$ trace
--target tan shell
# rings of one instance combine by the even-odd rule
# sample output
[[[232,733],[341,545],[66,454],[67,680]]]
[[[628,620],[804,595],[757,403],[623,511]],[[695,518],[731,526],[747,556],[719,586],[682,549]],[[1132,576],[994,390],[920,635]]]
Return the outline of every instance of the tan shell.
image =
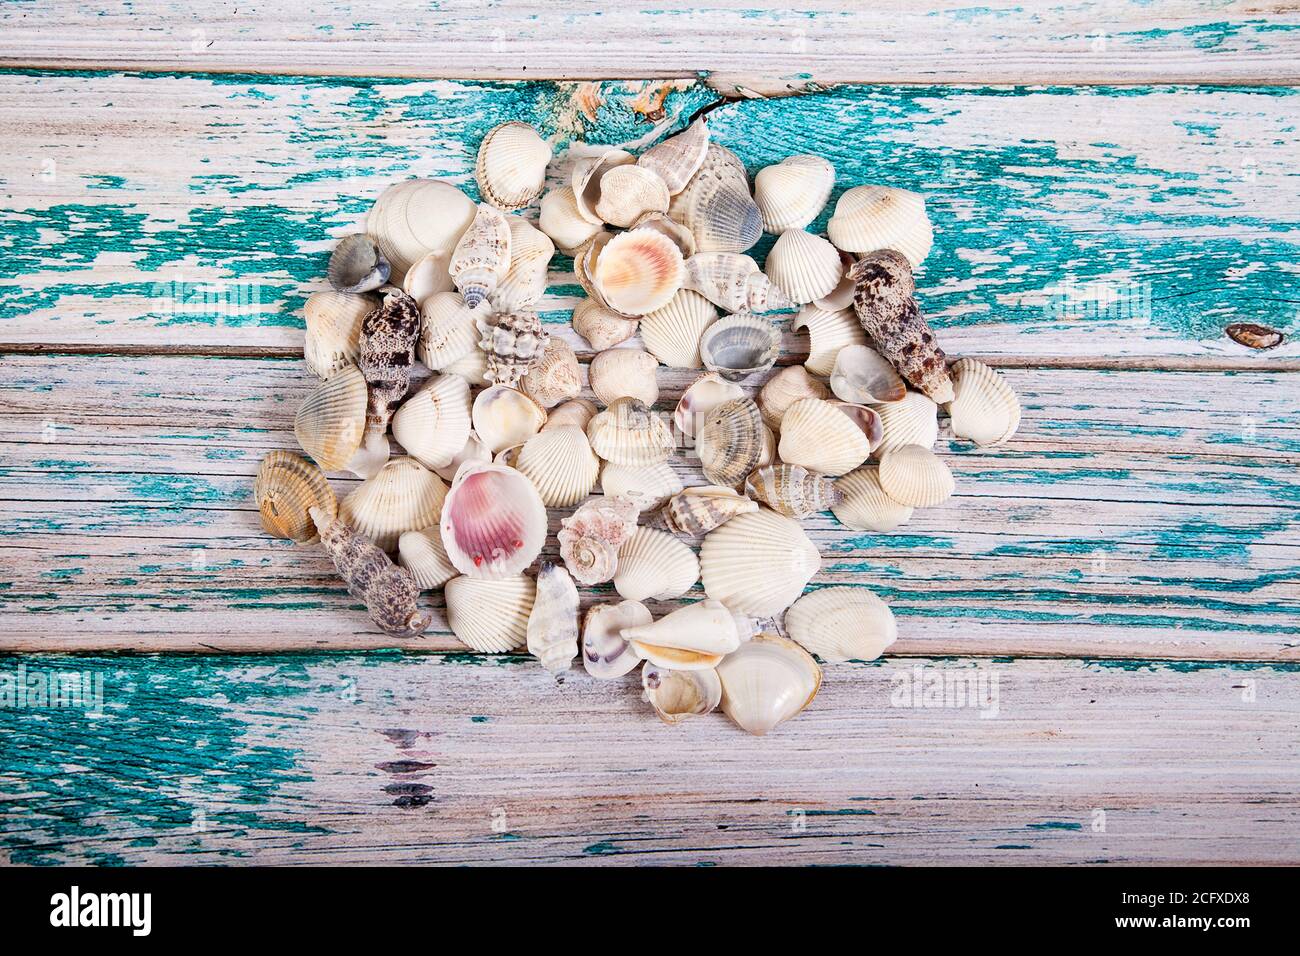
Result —
[[[653,171],[665,185],[670,194],[675,195],[683,190],[702,165],[709,147],[709,134],[704,118],[702,117],[689,126],[686,131],[670,138],[644,152],[637,160],[638,165]]]
[[[439,371],[477,350],[480,337],[474,312],[467,307],[462,296],[456,291],[437,292],[425,300],[421,308],[421,326],[417,346],[418,357],[429,369]]]
[[[359,343],[362,321],[368,313],[378,307],[378,301],[373,295],[344,293],[332,291],[314,292],[304,303],[305,326],[304,358],[311,372],[321,378],[327,378],[348,365],[356,363],[359,353]]]
[[[366,217],[366,231],[376,243],[382,255],[391,265],[390,282],[399,285],[412,265],[431,252],[443,252],[449,255],[475,218],[477,207],[456,185],[444,181],[429,179],[411,179],[388,186],[377,199]]]
[[[364,376],[355,365],[348,365],[318,385],[306,398],[295,416],[294,432],[301,446],[324,471],[336,471],[344,468],[359,449],[365,429],[368,398],[368,390]]]
[[[765,264],[767,276],[796,304],[804,304],[829,294],[835,290],[843,276],[839,252],[828,240],[799,229],[791,229],[782,233],[769,252]]]
[[[511,254],[509,267],[492,296],[492,305],[499,312],[533,311],[546,291],[549,265],[555,251],[554,243],[542,232],[518,215],[508,217],[511,234]]]
[[[805,366],[794,365],[783,369],[768,380],[760,391],[757,402],[762,413],[764,422],[770,428],[779,431],[782,419],[787,409],[795,402],[805,398],[827,399],[830,393],[826,386],[810,374]]]
[[[773,617],[794,602],[820,567],[820,555],[796,521],[768,510],[761,509],[734,517],[705,536],[700,555],[702,580],[707,594],[737,612],[755,617]]]
[[[685,436],[694,437],[709,413],[725,401],[745,397],[745,391],[741,386],[725,380],[714,371],[701,376],[685,390],[676,407],[674,414],[674,424]]]
[[[667,186],[657,173],[641,165],[622,165],[611,169],[605,173],[601,181],[601,193],[594,210],[602,221],[619,228],[628,228],[648,212],[667,212],[670,198]]]
[[[546,170],[552,156],[552,149],[531,125],[519,121],[511,121],[496,126],[485,136],[478,150],[476,172],[480,193],[485,200],[500,209],[510,211],[524,208],[541,193],[545,183]]]
[[[591,280],[608,307],[625,316],[641,316],[665,306],[683,285],[684,267],[681,252],[674,242],[655,229],[637,228],[617,235],[604,246],[590,275]]]
[[[625,317],[590,298],[581,301],[573,310],[572,323],[574,330],[587,341],[594,350],[605,351],[629,339],[637,332],[638,319]]]
[[[710,713],[720,704],[722,691],[721,682],[714,668],[687,671],[667,669],[647,661],[642,669],[643,696],[665,723],[675,725],[689,718]]]
[[[435,526],[427,529],[403,532],[398,539],[398,564],[410,571],[417,585],[422,589],[440,588],[459,573],[450,562],[442,542],[439,528]]]
[[[894,530],[909,520],[913,512],[913,507],[900,504],[886,495],[880,485],[877,465],[871,464],[855,470],[837,480],[836,485],[843,496],[842,502],[832,508],[836,518],[845,526],[854,530],[882,533]]]
[[[935,443],[938,436],[937,404],[921,392],[907,392],[901,400],[873,406],[881,418],[882,440],[874,450],[878,455],[886,451],[906,445],[920,445],[930,449]]]
[[[713,668],[723,656],[737,649],[741,642],[736,620],[731,610],[716,600],[706,599],[677,609],[651,623],[629,627],[621,635],[630,641],[637,655],[660,666],[686,670]]]
[[[689,591],[699,578],[699,562],[692,549],[670,534],[641,526],[623,544],[619,551],[617,569],[614,578],[614,585],[619,594],[628,600],[641,601],[649,599],[666,600],[679,597]]]
[[[741,495],[733,488],[718,486],[697,486],[683,491],[671,497],[660,514],[663,523],[670,531],[695,536],[706,534],[738,515],[759,511],[759,504]]]
[[[843,401],[860,404],[889,403],[901,401],[907,392],[905,382],[889,361],[867,345],[848,345],[839,351],[828,383],[836,396]]]
[[[430,469],[445,467],[464,446],[471,428],[471,407],[469,385],[464,379],[454,375],[434,375],[399,407],[392,420],[392,434],[408,453]]]
[[[786,631],[793,640],[826,662],[839,663],[851,660],[868,661],[877,659],[897,638],[897,628],[894,616],[888,605],[866,588],[840,586],[819,589],[803,596],[787,611],[784,621]]]
[[[532,481],[547,508],[572,507],[585,499],[595,486],[600,470],[600,461],[591,449],[584,432],[576,426],[570,425],[542,431],[528,439],[519,450],[514,467]]]
[[[475,310],[489,299],[509,270],[511,254],[511,231],[508,217],[499,209],[486,203],[480,203],[473,222],[463,235],[453,251],[449,265],[449,273],[457,289],[463,296],[467,306]]]
[[[929,449],[916,445],[907,445],[886,452],[881,456],[878,475],[881,487],[889,497],[901,504],[913,507],[926,507],[940,504],[954,493],[954,480],[949,467]]]
[[[778,164],[761,169],[755,177],[754,197],[761,214],[765,231],[777,235],[789,229],[802,229],[816,219],[828,200],[834,185],[835,171],[831,163],[819,156],[803,154],[790,156]]]
[[[450,250],[437,250],[422,257],[411,266],[402,282],[402,289],[422,306],[432,296],[438,293],[455,290],[449,272]]]
[[[814,399],[803,399],[790,406],[782,420],[778,456],[786,463],[799,465],[824,475],[840,475],[852,470],[865,461],[880,437],[878,416],[871,409]]]
[[[643,512],[661,507],[668,498],[682,491],[682,482],[670,465],[664,462],[646,466],[625,466],[606,462],[601,472],[600,481],[602,492],[606,495],[630,499]]]
[[[549,191],[543,198],[540,205],[539,227],[565,255],[571,255],[603,229],[599,222],[592,223],[579,212],[572,186],[566,185]]]
[[[376,475],[362,482],[340,502],[338,517],[380,549],[390,553],[395,552],[401,532],[425,529],[438,524],[448,489],[443,481],[413,458],[398,457],[389,460]]]
[[[833,479],[809,471],[801,466],[782,463],[758,468],[747,476],[744,489],[747,495],[788,517],[801,518],[829,509],[843,500],[842,492],[837,490]]]
[[[718,669],[723,691],[721,708],[739,727],[756,736],[764,735],[806,708],[816,695],[821,683],[821,670],[814,659],[796,643],[776,635],[764,633],[756,636],[725,659]]]
[[[633,503],[625,499],[601,496],[588,501],[571,514],[561,520],[561,527],[557,535],[561,556],[565,565],[576,580],[585,585],[593,585],[612,580],[616,572],[619,549],[636,528],[637,510]]]
[[[585,432],[590,421],[598,412],[598,408],[595,403],[587,399],[578,398],[567,401],[551,410],[542,431],[574,424]]]
[[[605,461],[632,466],[653,464],[664,461],[672,454],[675,444],[670,428],[644,403],[632,398],[621,398],[592,418],[587,428],[587,435],[593,449]]]
[[[518,649],[526,644],[528,622],[536,596],[534,581],[523,574],[496,579],[477,578],[466,575],[448,580],[445,591],[448,624],[457,638],[472,649],[487,653],[502,653]]]
[[[582,630],[582,650],[584,667],[590,675],[599,679],[609,679],[621,677],[636,667],[641,660],[632,649],[629,641],[622,637],[622,631],[628,627],[651,623],[653,619],[649,610],[642,603],[631,601],[623,601],[617,604],[594,605],[587,611]]]
[[[956,362],[951,368],[954,396],[948,407],[953,433],[956,437],[973,441],[981,447],[999,445],[1010,439],[1018,428],[1021,415],[1021,406],[1016,394],[997,372],[983,363],[973,359],[965,358]]]
[[[589,383],[599,402],[608,405],[624,397],[634,398],[648,405],[654,405],[658,398],[657,373],[658,361],[646,351],[634,348],[618,348],[600,352],[592,358],[589,367]]]
[[[310,515],[310,509],[318,508],[333,518],[338,510],[337,499],[323,473],[313,462],[287,451],[272,451],[262,459],[253,486],[255,502],[258,506],[263,529],[274,537],[306,544],[319,538],[318,530]]]
[[[681,286],[699,293],[719,307],[730,313],[745,311],[758,313],[791,309],[794,304],[784,292],[770,281],[751,257],[739,253],[717,252],[698,252],[686,261]]]
[[[678,291],[668,304],[642,317],[640,325],[642,340],[647,350],[666,366],[678,368],[701,368],[700,343],[701,335],[719,317],[715,306],[698,293],[684,289]]]
[[[733,488],[742,483],[747,475],[756,467],[761,458],[764,438],[761,414],[756,404],[748,398],[738,398],[720,404],[707,415],[698,437],[697,450],[703,472],[712,484]]]
[[[583,388],[577,355],[569,344],[556,336],[550,336],[542,356],[538,363],[532,366],[522,378],[520,390],[546,409],[577,397]]]
[[[925,199],[919,194],[896,188],[872,185],[853,187],[841,195],[828,225],[828,232],[831,242],[844,251],[862,254],[884,249],[893,249],[905,256],[913,267],[919,265],[929,253],[933,239],[933,231],[925,209]]]
[[[475,399],[472,408],[472,421],[475,433],[493,455],[503,450],[523,443],[540,430],[547,417],[546,411],[533,400],[521,392],[503,385],[493,385],[481,391]]]
[[[848,345],[867,345],[867,338],[852,308],[830,311],[808,305],[803,307],[792,322],[791,331],[807,330],[810,337],[810,354],[804,365],[810,373],[828,378],[833,372],[835,363],[840,351]]]

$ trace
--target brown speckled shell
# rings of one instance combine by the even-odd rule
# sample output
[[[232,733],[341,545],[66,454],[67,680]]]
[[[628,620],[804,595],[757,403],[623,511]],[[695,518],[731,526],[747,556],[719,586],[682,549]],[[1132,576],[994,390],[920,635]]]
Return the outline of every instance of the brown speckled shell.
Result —
[[[415,344],[419,334],[421,320],[420,307],[414,298],[399,290],[393,289],[386,294],[380,307],[367,315],[363,320],[359,345],[359,366],[369,387],[369,401],[367,415],[367,433],[382,433],[409,388],[411,366],[415,357]]]

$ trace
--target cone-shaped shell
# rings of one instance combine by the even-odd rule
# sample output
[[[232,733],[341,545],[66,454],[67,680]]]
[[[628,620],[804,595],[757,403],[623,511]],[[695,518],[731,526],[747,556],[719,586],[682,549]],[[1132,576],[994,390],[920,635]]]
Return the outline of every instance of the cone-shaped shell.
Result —
[[[419,590],[410,572],[394,565],[386,554],[339,516],[331,518],[321,508],[311,508],[310,517],[320,531],[321,544],[348,588],[349,593],[363,601],[372,621],[387,634],[398,637],[413,637],[423,632],[431,621],[431,615],[418,608]]]
[[[549,264],[555,251],[554,243],[542,232],[521,217],[511,215],[508,219],[511,232],[511,255],[509,268],[497,286],[491,300],[496,311],[503,312],[533,311],[546,290]]]
[[[647,661],[642,670],[642,682],[644,697],[664,722],[673,726],[691,717],[711,713],[721,702],[721,682],[714,668],[687,671],[667,669]]]
[[[306,398],[295,416],[294,431],[301,446],[325,471],[336,471],[345,467],[360,447],[365,428],[368,392],[364,376],[356,366],[348,365],[317,386]]]
[[[442,543],[439,528],[435,526],[421,530],[403,532],[398,539],[398,563],[411,573],[417,585],[422,589],[440,588],[459,573],[451,564]]]
[[[867,338],[852,309],[829,311],[809,305],[802,308],[793,321],[791,327],[792,331],[807,330],[810,338],[810,354],[804,365],[807,370],[815,375],[826,377],[832,375],[839,352],[849,345],[867,345]]]
[[[538,574],[535,599],[527,624],[527,648],[550,673],[558,676],[569,670],[573,660],[578,654],[578,628],[579,596],[575,585],[565,569],[551,562],[544,562]]]
[[[644,316],[639,324],[642,340],[646,348],[664,365],[677,368],[702,368],[700,345],[701,335],[719,317],[715,306],[698,293],[683,288],[677,292],[667,305]]]
[[[744,311],[736,314],[723,317],[706,328],[700,339],[700,356],[705,367],[732,381],[737,381],[770,368],[774,365],[780,350],[780,334],[768,319]]]
[[[868,661],[877,659],[897,638],[897,629],[894,616],[888,605],[865,587],[841,587],[821,588],[801,597],[787,612],[784,621],[788,635],[807,650],[827,662],[836,663],[852,660]]]
[[[721,708],[740,728],[761,737],[803,710],[815,696],[821,683],[821,669],[814,659],[796,643],[772,634],[756,635],[725,659],[718,669],[723,691]]]
[[[305,326],[304,358],[310,370],[320,378],[327,378],[358,359],[361,324],[366,315],[378,306],[378,300],[370,295],[322,291],[310,295],[304,305]]]
[[[839,252],[828,240],[799,229],[791,229],[781,234],[769,253],[765,263],[767,276],[797,304],[804,304],[831,293],[838,285],[843,276]]]
[[[682,491],[682,481],[666,461],[646,466],[627,466],[606,462],[601,472],[600,480],[602,491],[606,496],[615,496],[629,499],[643,512],[660,508],[668,498]]]
[[[772,376],[762,388],[757,401],[765,424],[770,428],[779,431],[781,422],[787,409],[795,402],[807,398],[826,399],[831,395],[825,384],[811,375],[804,365],[791,365]]]
[[[648,212],[666,212],[669,205],[669,193],[666,184],[654,171],[639,165],[622,165],[609,170],[602,178],[600,198],[596,204],[595,211],[602,221],[619,228],[628,228]]]
[[[875,451],[878,455],[886,451],[906,445],[919,445],[931,449],[938,437],[937,405],[930,399],[920,392],[908,392],[899,400],[874,406],[881,420],[882,439]]]
[[[649,465],[665,461],[673,452],[675,444],[670,428],[647,406],[634,398],[624,398],[616,401],[608,408],[593,417],[587,427],[587,435],[593,450],[606,461],[629,466]]]
[[[599,401],[607,406],[622,398],[631,397],[647,405],[653,405],[658,399],[657,371],[658,363],[654,356],[641,349],[631,348],[617,348],[600,352],[591,359],[588,372],[590,386]]]
[[[843,496],[842,502],[832,508],[836,518],[845,526],[854,530],[882,533],[893,530],[909,520],[913,512],[913,507],[900,504],[889,497],[880,486],[878,467],[873,464],[855,470],[837,480],[836,485]]]
[[[1010,439],[1018,427],[1021,415],[1021,404],[1014,392],[997,372],[983,363],[973,359],[960,359],[952,368],[954,400],[948,406],[953,434],[957,437],[970,440],[983,447],[998,445]]]
[[[772,617],[795,601],[821,566],[818,551],[796,521],[765,509],[760,510],[734,517],[705,537],[700,554],[702,580],[707,594],[737,612],[755,617]]]
[[[464,379],[454,375],[435,375],[401,405],[392,420],[392,434],[408,453],[430,469],[446,467],[464,446],[471,428],[471,407],[469,385]]]
[[[310,515],[310,509],[318,508],[332,519],[337,513],[338,505],[336,497],[324,475],[313,462],[287,451],[272,451],[262,459],[254,483],[254,500],[258,506],[263,529],[272,536],[306,544],[318,538],[318,530]]]
[[[841,475],[859,466],[865,461],[880,437],[878,416],[871,409],[814,399],[803,399],[790,406],[782,420],[778,455],[783,462],[800,465],[824,475]]]
[[[792,308],[793,304],[781,289],[777,287],[760,271],[756,262],[747,255],[723,252],[698,252],[686,261],[682,287],[699,293],[711,302],[729,312],[749,311],[758,313]]]
[[[903,254],[915,268],[929,253],[933,239],[933,231],[925,209],[925,199],[919,194],[896,188],[867,185],[851,188],[841,195],[828,225],[828,234],[835,245],[844,251],[862,254],[884,249],[893,249]]]
[[[750,193],[747,175],[744,167],[735,154],[716,143],[709,143],[699,169],[684,189],[674,196],[669,211],[671,217],[691,230],[700,251],[741,253],[753,246],[762,234],[761,214]]]
[[[495,207],[509,211],[523,208],[539,195],[544,187],[546,171],[553,151],[532,126],[521,121],[512,121],[495,126],[481,142],[477,155],[476,174],[481,197]]]
[[[592,223],[579,212],[572,186],[566,185],[549,191],[543,198],[540,205],[539,227],[565,255],[571,255],[603,229],[599,222]]]
[[[638,319],[626,317],[602,305],[594,299],[584,299],[575,306],[572,317],[573,330],[585,339],[595,351],[605,351],[627,340],[636,333],[638,326]]]
[[[717,600],[707,599],[677,609],[650,624],[638,625],[625,629],[621,635],[631,642],[636,654],[660,666],[684,670],[693,670],[714,667],[723,656],[736,650],[741,645],[740,636],[732,610]]]
[[[540,430],[547,417],[545,410],[532,399],[515,389],[502,385],[493,385],[480,392],[473,402],[471,414],[474,431],[493,456],[503,450],[523,443]]]
[[[540,360],[530,368],[521,380],[520,389],[541,406],[548,409],[578,396],[582,388],[581,374],[576,354],[570,344],[555,336],[550,336]]]
[[[377,289],[389,279],[391,266],[371,237],[364,234],[355,234],[343,237],[333,251],[327,265],[327,277],[332,287],[338,292],[357,294]]]
[[[608,307],[625,316],[640,316],[664,307],[682,286],[684,267],[681,252],[674,242],[656,230],[640,228],[619,234],[609,241],[600,252],[591,280]]]
[[[762,168],[755,177],[754,198],[762,216],[765,231],[778,235],[790,229],[802,229],[816,219],[828,200],[834,185],[835,171],[831,163],[821,157],[807,154],[792,156],[775,165]]]
[[[886,452],[881,456],[878,475],[881,487],[889,497],[901,504],[913,507],[926,507],[938,505],[951,496],[954,489],[954,480],[949,467],[929,449],[916,445],[906,445]]]
[[[375,202],[366,218],[366,232],[374,239],[382,254],[391,264],[390,282],[400,283],[412,265],[431,252],[441,251],[450,254],[475,217],[476,205],[455,185],[440,180],[414,179],[397,183],[385,189]]]
[[[801,518],[829,509],[841,502],[844,495],[837,490],[833,479],[810,472],[801,466],[781,463],[757,469],[748,475],[744,486],[747,495],[788,517]]]
[[[362,482],[340,502],[339,515],[350,526],[385,552],[395,552],[401,532],[422,529],[437,525],[448,490],[443,481],[413,458],[400,457],[391,459],[372,477]]]
[[[665,505],[661,513],[663,523],[670,531],[695,536],[706,534],[738,515],[753,513],[759,510],[758,504],[729,487],[715,486],[697,486],[683,491],[671,497]]]
[[[444,590],[449,627],[457,638],[472,649],[486,653],[503,653],[523,647],[527,640],[527,628],[536,593],[534,581],[523,574],[494,579],[488,579],[463,575],[448,581]]]
[[[697,450],[704,475],[715,485],[733,487],[740,485],[761,460],[764,440],[764,428],[758,406],[750,398],[738,398],[720,404],[707,415],[698,436]]]
[[[486,203],[480,203],[474,219],[455,247],[449,265],[449,274],[468,307],[474,309],[485,303],[508,272],[511,253],[511,230],[507,216],[500,210]]]
[[[724,402],[745,397],[745,390],[739,385],[724,379],[717,372],[709,372],[699,378],[683,392],[674,412],[674,424],[685,436],[694,437],[711,411]]]
[[[465,575],[484,578],[503,578],[517,575],[529,566],[541,551],[548,530],[545,508],[535,487],[529,479],[514,469],[494,464],[470,461],[462,465],[447,495],[440,524],[442,540],[452,564]]]
[[[650,610],[638,602],[625,600],[619,603],[594,605],[587,612],[583,622],[582,637],[582,650],[584,667],[591,676],[601,679],[619,678],[633,670],[641,661],[632,648],[630,642],[622,636],[623,629],[649,623],[653,620]]]
[[[618,564],[614,579],[614,585],[619,594],[628,600],[641,601],[652,599],[665,600],[678,597],[689,591],[699,578],[699,562],[692,549],[670,534],[641,526],[624,543],[618,552]]]
[[[430,370],[444,370],[453,363],[476,351],[481,337],[473,311],[467,307],[461,294],[452,290],[434,294],[425,300],[421,308],[421,326],[416,348],[420,359]]]
[[[562,519],[557,538],[565,565],[576,580],[585,585],[593,585],[612,580],[616,571],[619,549],[636,528],[637,510],[633,503],[625,499],[603,496],[589,500],[568,517]]]
[[[600,461],[592,451],[584,432],[576,426],[570,425],[542,431],[528,439],[519,451],[514,467],[532,481],[547,507],[572,507],[585,499],[595,485],[600,469]]]
[[[675,195],[683,190],[701,167],[709,147],[709,134],[704,118],[699,118],[683,133],[672,137],[642,153],[637,160],[638,165],[652,171],[662,180],[670,194]]]

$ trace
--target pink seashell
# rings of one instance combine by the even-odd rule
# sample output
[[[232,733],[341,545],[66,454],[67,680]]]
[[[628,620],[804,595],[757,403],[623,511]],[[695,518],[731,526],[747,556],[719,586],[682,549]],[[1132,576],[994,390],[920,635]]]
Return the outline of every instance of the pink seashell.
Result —
[[[458,471],[445,500],[441,520],[441,535],[449,560],[461,573],[480,578],[501,578],[519,574],[533,562],[540,552],[546,537],[547,523],[545,508],[533,483],[515,469],[486,462],[466,461]]]
[[[635,531],[638,512],[636,505],[630,498],[603,496],[588,500],[570,516],[562,520],[557,537],[564,563],[575,579],[588,586],[612,580],[617,569],[617,555],[622,543]]]

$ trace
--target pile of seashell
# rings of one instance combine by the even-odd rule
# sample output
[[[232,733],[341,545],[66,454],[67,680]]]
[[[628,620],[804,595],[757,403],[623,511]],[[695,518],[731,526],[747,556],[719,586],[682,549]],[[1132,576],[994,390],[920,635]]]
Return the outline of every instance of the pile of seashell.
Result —
[[[886,532],[953,494],[953,475],[933,450],[944,405],[955,436],[986,447],[1008,440],[1019,424],[1019,400],[996,372],[972,358],[949,365],[918,307],[912,271],[931,249],[932,231],[921,195],[882,186],[856,186],[840,195],[824,238],[806,231],[831,197],[836,171],[821,157],[799,154],[758,172],[753,188],[736,154],[712,141],[703,119],[638,156],[616,148],[591,153],[573,166],[571,181],[541,197],[538,224],[508,213],[528,207],[544,190],[553,149],[530,125],[510,121],[491,130],[477,152],[478,205],[448,182],[415,179],[385,189],[366,217],[365,233],[342,239],[329,260],[329,290],[306,302],[305,362],[321,380],[295,415],[295,436],[313,461],[279,450],[261,462],[254,493],[267,532],[299,543],[319,540],[376,625],[392,636],[417,636],[431,621],[417,604],[421,590],[443,588],[449,628],[467,646],[488,653],[526,648],[560,678],[580,652],[589,675],[617,679],[640,665],[645,698],[669,724],[720,708],[750,734],[763,734],[804,709],[819,689],[822,661],[873,660],[896,639],[889,607],[864,587],[827,587],[805,593],[821,557],[798,521],[827,508],[851,530]],[[573,348],[548,332],[535,312],[555,249],[570,255],[586,297],[573,311],[572,328],[596,350],[586,373],[595,402],[581,396],[584,376]],[[780,355],[781,331],[763,312],[797,311],[790,328],[808,332],[811,354],[763,380]],[[703,370],[669,415],[656,414],[658,365]],[[707,484],[686,487],[668,462],[689,439]],[[565,510],[557,535],[559,559],[528,575],[548,539],[548,508]],[[683,597],[699,580],[707,597],[655,619],[643,601]],[[578,587],[609,583],[622,600],[580,611]],[[322,471],[352,473],[365,480],[339,503]],[[765,231],[778,236],[762,269],[747,253]],[[431,375],[412,390],[417,357]],[[390,458],[390,433],[407,455]]]

